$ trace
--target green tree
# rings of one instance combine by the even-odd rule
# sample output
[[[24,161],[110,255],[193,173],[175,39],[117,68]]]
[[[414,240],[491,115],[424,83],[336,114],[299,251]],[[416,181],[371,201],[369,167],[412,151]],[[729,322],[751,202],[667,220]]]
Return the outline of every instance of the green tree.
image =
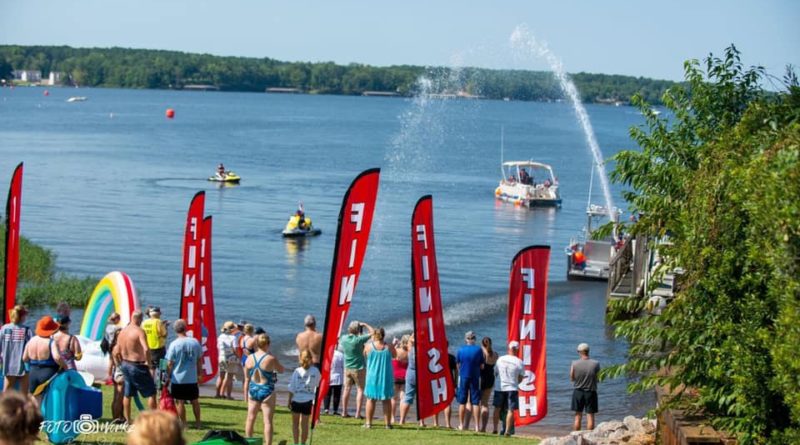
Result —
[[[666,406],[678,405],[707,414],[717,427],[736,434],[742,443],[800,443],[800,362],[795,345],[800,344],[800,134],[800,90],[793,76],[787,77],[786,90],[771,94],[760,88],[766,73],[760,68],[743,68],[738,51],[732,45],[722,58],[708,57],[703,70],[697,60],[685,63],[686,85],[672,88],[662,97],[674,118],[659,118],[640,97],[635,100],[647,118],[647,128],[631,128],[631,134],[642,150],[619,152],[612,178],[629,187],[626,197],[633,210],[642,216],[629,230],[661,237],[668,236],[672,244],[660,246],[667,268],[683,268],[678,293],[661,314],[616,323],[616,332],[632,341],[628,363],[608,369],[607,376],[636,375],[637,379],[630,389],[644,389],[659,385],[684,390]],[[644,310],[644,301],[636,300],[614,304],[611,312]]]
[[[10,79],[13,71],[12,66],[8,63],[4,57],[0,57],[0,79]]]

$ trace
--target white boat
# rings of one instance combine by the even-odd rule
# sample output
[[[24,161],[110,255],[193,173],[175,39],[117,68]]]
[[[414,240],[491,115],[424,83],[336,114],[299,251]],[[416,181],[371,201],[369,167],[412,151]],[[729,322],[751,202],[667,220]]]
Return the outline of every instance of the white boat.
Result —
[[[587,207],[587,222],[580,236],[572,238],[565,251],[567,259],[567,279],[609,280],[609,263],[618,246],[614,233],[600,239],[593,239],[593,234],[596,229],[611,218],[614,222],[618,222],[621,211],[615,207],[610,211],[605,207],[592,204]]]
[[[67,102],[80,102],[88,100],[88,98],[84,96],[73,96],[69,98],[68,97]]]
[[[521,206],[534,207],[552,206],[559,207],[562,202],[558,189],[558,182],[550,165],[532,161],[509,161],[501,163],[502,178],[495,192],[495,198]]]

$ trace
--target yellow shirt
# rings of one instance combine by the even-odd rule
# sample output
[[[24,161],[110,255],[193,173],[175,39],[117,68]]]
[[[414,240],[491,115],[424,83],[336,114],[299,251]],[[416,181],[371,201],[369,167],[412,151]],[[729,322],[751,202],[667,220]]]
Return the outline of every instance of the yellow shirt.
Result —
[[[161,323],[161,319],[149,318],[142,323],[142,328],[145,332],[148,345],[149,349],[159,349],[165,347],[166,339],[159,334],[159,324]]]

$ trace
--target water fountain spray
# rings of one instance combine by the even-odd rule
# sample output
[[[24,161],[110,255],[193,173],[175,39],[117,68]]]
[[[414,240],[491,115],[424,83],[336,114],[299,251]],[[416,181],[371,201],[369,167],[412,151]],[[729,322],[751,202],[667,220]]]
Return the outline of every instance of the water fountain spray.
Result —
[[[558,81],[564,94],[570,99],[575,113],[584,131],[586,141],[593,157],[593,162],[601,184],[609,219],[612,219],[615,212],[602,154],[594,133],[588,114],[580,99],[578,90],[565,71],[561,60],[552,53],[546,43],[538,40],[534,37],[525,25],[519,25],[513,31],[510,38],[512,48],[543,59],[547,62]]]

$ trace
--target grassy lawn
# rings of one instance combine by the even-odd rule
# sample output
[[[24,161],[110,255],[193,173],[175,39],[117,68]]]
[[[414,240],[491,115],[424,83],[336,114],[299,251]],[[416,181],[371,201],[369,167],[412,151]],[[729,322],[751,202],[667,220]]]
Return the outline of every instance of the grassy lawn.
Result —
[[[362,428],[363,422],[352,419],[346,419],[336,416],[323,416],[313,435],[313,443],[329,445],[375,445],[446,444],[460,445],[479,444],[522,443],[522,439],[514,438],[492,437],[492,435],[461,432],[453,430],[437,429],[432,427],[420,428],[415,425],[396,426],[393,430],[383,429],[382,420],[376,419],[373,423],[373,428],[369,430]],[[234,430],[243,435],[246,407],[242,401],[230,401],[201,397],[201,409],[203,424],[203,430],[190,428],[186,431],[185,436],[189,444],[199,441],[209,429]],[[274,444],[284,443],[291,445],[291,415],[281,396],[278,407],[274,420]],[[125,433],[101,433],[79,436],[74,443],[104,445],[125,444]],[[110,416],[111,387],[104,387],[104,418],[99,421],[102,426]],[[255,428],[256,436],[260,437],[263,426],[260,415]],[[189,406],[189,422],[192,423],[191,407]],[[530,439],[525,439],[525,443],[536,443]],[[50,443],[44,439],[40,444]]]

